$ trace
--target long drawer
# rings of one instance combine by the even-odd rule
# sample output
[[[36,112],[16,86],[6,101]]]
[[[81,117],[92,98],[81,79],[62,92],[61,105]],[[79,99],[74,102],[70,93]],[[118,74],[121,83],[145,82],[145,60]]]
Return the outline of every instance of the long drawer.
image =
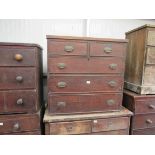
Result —
[[[122,98],[122,94],[120,93],[108,93],[102,94],[98,93],[94,94],[94,93],[92,94],[52,94],[48,96],[48,107],[49,113],[60,114],[80,113],[89,112],[97,112],[110,111],[119,110],[121,107]]]
[[[2,67],[4,68],[0,68],[0,74],[1,72],[0,81],[0,90],[17,89],[26,89],[35,88],[36,86],[36,69],[32,67],[31,69],[31,67],[25,68],[20,67],[16,68],[12,67],[8,68]]]
[[[69,92],[73,93],[82,92],[118,92],[122,91],[123,85],[123,76],[115,75],[117,76],[93,75],[54,75],[55,76],[51,75],[48,78],[48,87],[49,91],[54,92],[65,93]]]
[[[25,48],[21,46],[22,47],[18,46],[2,46],[1,44],[0,49],[0,66],[36,66],[36,54],[35,50],[37,49],[30,47],[25,47]]]
[[[132,129],[139,129],[150,128],[155,127],[155,114],[142,114],[140,115],[136,115],[133,117],[132,124]]]
[[[144,129],[132,130],[132,133],[130,134],[135,135],[155,135],[155,128],[148,128]]]
[[[12,133],[31,131],[40,130],[40,117],[38,113],[36,115],[36,113],[34,114],[26,114],[10,115],[0,115],[0,134],[8,133]]]
[[[39,130],[35,131],[31,131],[27,132],[20,132],[8,133],[5,135],[41,135],[41,131]]]
[[[108,58],[104,57],[93,57],[88,60],[87,57],[53,57],[48,59],[48,72],[51,73],[88,73],[86,74],[95,73],[119,73],[123,74],[124,72],[124,64],[125,64],[123,59],[119,57],[112,57]]]
[[[12,113],[28,113],[37,112],[39,109],[39,105],[37,97],[37,93],[36,90],[27,90],[13,91],[15,90],[11,91],[0,92],[0,112],[1,114]]]

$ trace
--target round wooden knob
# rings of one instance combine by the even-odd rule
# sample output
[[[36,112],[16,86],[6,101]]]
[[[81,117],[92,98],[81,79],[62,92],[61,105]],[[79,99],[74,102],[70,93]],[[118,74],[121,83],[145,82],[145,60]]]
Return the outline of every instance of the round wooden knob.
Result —
[[[15,54],[15,56],[14,57],[16,61],[22,61],[23,60],[23,56],[20,54]]]
[[[147,118],[146,123],[151,124],[153,123],[152,120],[148,119]]]
[[[24,103],[22,98],[21,98],[17,100],[17,105],[23,105],[23,103]]]
[[[16,79],[16,81],[21,82],[23,81],[23,77],[21,76],[17,76]]]

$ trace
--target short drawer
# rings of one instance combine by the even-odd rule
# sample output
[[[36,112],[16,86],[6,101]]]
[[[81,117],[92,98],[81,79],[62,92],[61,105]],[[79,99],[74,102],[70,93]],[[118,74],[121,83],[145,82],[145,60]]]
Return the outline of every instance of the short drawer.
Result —
[[[0,92],[0,111],[4,109],[5,105],[4,104],[4,93],[2,92]]]
[[[118,93],[108,94],[109,93],[103,94],[99,94],[95,93],[97,94],[69,94],[49,95],[48,100],[48,107],[49,113],[62,114],[81,113],[100,112],[109,111],[113,111],[120,110],[122,101],[122,94]]]
[[[132,135],[155,135],[155,128],[148,128],[144,129],[132,130]]]
[[[147,47],[146,52],[147,52],[146,55],[146,64],[155,64],[155,47]]]
[[[72,41],[56,40],[48,39],[48,55],[49,57],[53,55],[87,55],[88,50],[88,46],[87,42],[77,41]]]
[[[120,43],[106,42],[92,42],[90,45],[90,56],[110,56],[121,57],[125,57],[126,53],[126,45],[128,44],[124,43]]]
[[[0,118],[0,134],[9,133],[14,133],[28,131],[40,130],[40,118],[38,114],[20,114],[16,115],[1,115]]]
[[[36,64],[36,55],[35,48],[30,48],[26,47],[28,48],[13,46],[0,46],[0,66],[35,66]]]
[[[153,45],[154,47],[155,43],[155,31],[153,31],[149,30],[148,32],[147,41],[147,45]]]
[[[20,89],[35,88],[36,75],[36,71],[35,68],[24,68],[20,67],[16,68],[12,67],[10,68],[0,68],[0,74],[1,72],[0,81],[0,90],[16,89]]]
[[[68,122],[64,122],[50,123],[46,123],[45,126],[45,134],[56,135],[65,135],[76,134],[80,134],[91,133],[91,121],[87,120],[89,121],[80,121]]]
[[[37,100],[36,92],[35,90],[33,91],[27,90],[29,91],[12,91],[4,92],[5,104],[6,105],[2,107],[4,108],[0,108],[0,113],[4,114],[5,113],[28,113],[37,112],[39,110],[39,106]]]
[[[109,131],[101,132],[96,132],[89,134],[92,135],[129,135],[129,129],[124,129],[120,130]]]
[[[150,128],[155,127],[155,114],[144,114],[142,115],[135,115],[132,120],[132,128],[135,129],[139,129]]]
[[[128,117],[117,117],[115,118],[99,119],[93,120],[92,123],[92,132],[96,132],[109,131],[114,130],[127,129],[129,128],[130,120],[130,118]]]
[[[95,75],[78,75],[66,75],[62,76],[57,75],[59,76],[49,76],[48,83],[48,87],[49,91],[54,92],[63,93],[71,92],[69,93],[86,92],[108,92],[112,91],[114,92],[118,92],[122,91],[123,85],[123,76],[113,76]]]
[[[89,60],[85,57],[71,57],[73,58],[67,57],[54,57],[48,59],[48,72],[51,73],[124,73],[124,67],[125,63],[123,59],[118,57],[104,58],[106,57],[91,57]]]
[[[149,98],[144,97],[146,98],[141,98],[136,100],[135,103],[136,101],[135,106],[135,114],[142,114],[151,113],[155,113],[155,97],[147,97]]]

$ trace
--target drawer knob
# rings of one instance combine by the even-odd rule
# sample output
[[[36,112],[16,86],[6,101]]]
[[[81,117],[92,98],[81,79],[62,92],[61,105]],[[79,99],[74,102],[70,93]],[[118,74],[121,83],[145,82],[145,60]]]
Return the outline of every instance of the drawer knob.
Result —
[[[66,65],[65,63],[58,63],[58,65],[57,65],[59,69],[63,69],[67,66]]]
[[[66,85],[66,82],[58,82],[57,86],[60,88],[62,88],[66,87],[67,83]]]
[[[16,81],[21,82],[23,81],[23,77],[21,76],[17,76],[16,79]]]
[[[108,54],[112,52],[112,48],[108,47],[105,47],[104,50],[104,52]]]
[[[57,102],[57,106],[60,107],[65,107],[66,106],[66,102]]]
[[[149,105],[148,107],[151,109],[155,109],[155,105]]]
[[[19,131],[20,127],[19,123],[15,123],[13,126],[13,130],[17,131],[18,129]]]
[[[152,120],[148,119],[147,118],[146,123],[151,124],[153,123]]]
[[[97,120],[93,120],[93,123],[96,124],[99,122]]]
[[[68,52],[73,52],[74,48],[74,47],[70,45],[66,45],[64,48],[65,51]]]
[[[73,126],[69,125],[71,126],[67,126],[66,128],[68,132],[71,132],[73,130]]]
[[[110,106],[114,105],[115,103],[116,102],[112,99],[108,99],[110,100],[107,100],[107,104]]]
[[[117,68],[117,64],[111,64],[109,65],[110,69],[115,70]]]
[[[23,56],[20,54],[15,54],[15,56],[14,57],[16,61],[22,61],[23,60]]]
[[[112,87],[116,87],[117,83],[114,81],[110,81],[108,84]]]
[[[21,98],[17,100],[17,105],[23,105],[23,103],[24,103],[22,98]]]

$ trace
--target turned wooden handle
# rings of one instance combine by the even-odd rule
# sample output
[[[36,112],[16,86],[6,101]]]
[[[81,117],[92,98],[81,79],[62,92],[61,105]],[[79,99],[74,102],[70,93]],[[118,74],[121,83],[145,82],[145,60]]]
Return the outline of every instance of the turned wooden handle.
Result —
[[[17,61],[22,61],[23,60],[23,56],[20,54],[15,54],[14,59]]]

